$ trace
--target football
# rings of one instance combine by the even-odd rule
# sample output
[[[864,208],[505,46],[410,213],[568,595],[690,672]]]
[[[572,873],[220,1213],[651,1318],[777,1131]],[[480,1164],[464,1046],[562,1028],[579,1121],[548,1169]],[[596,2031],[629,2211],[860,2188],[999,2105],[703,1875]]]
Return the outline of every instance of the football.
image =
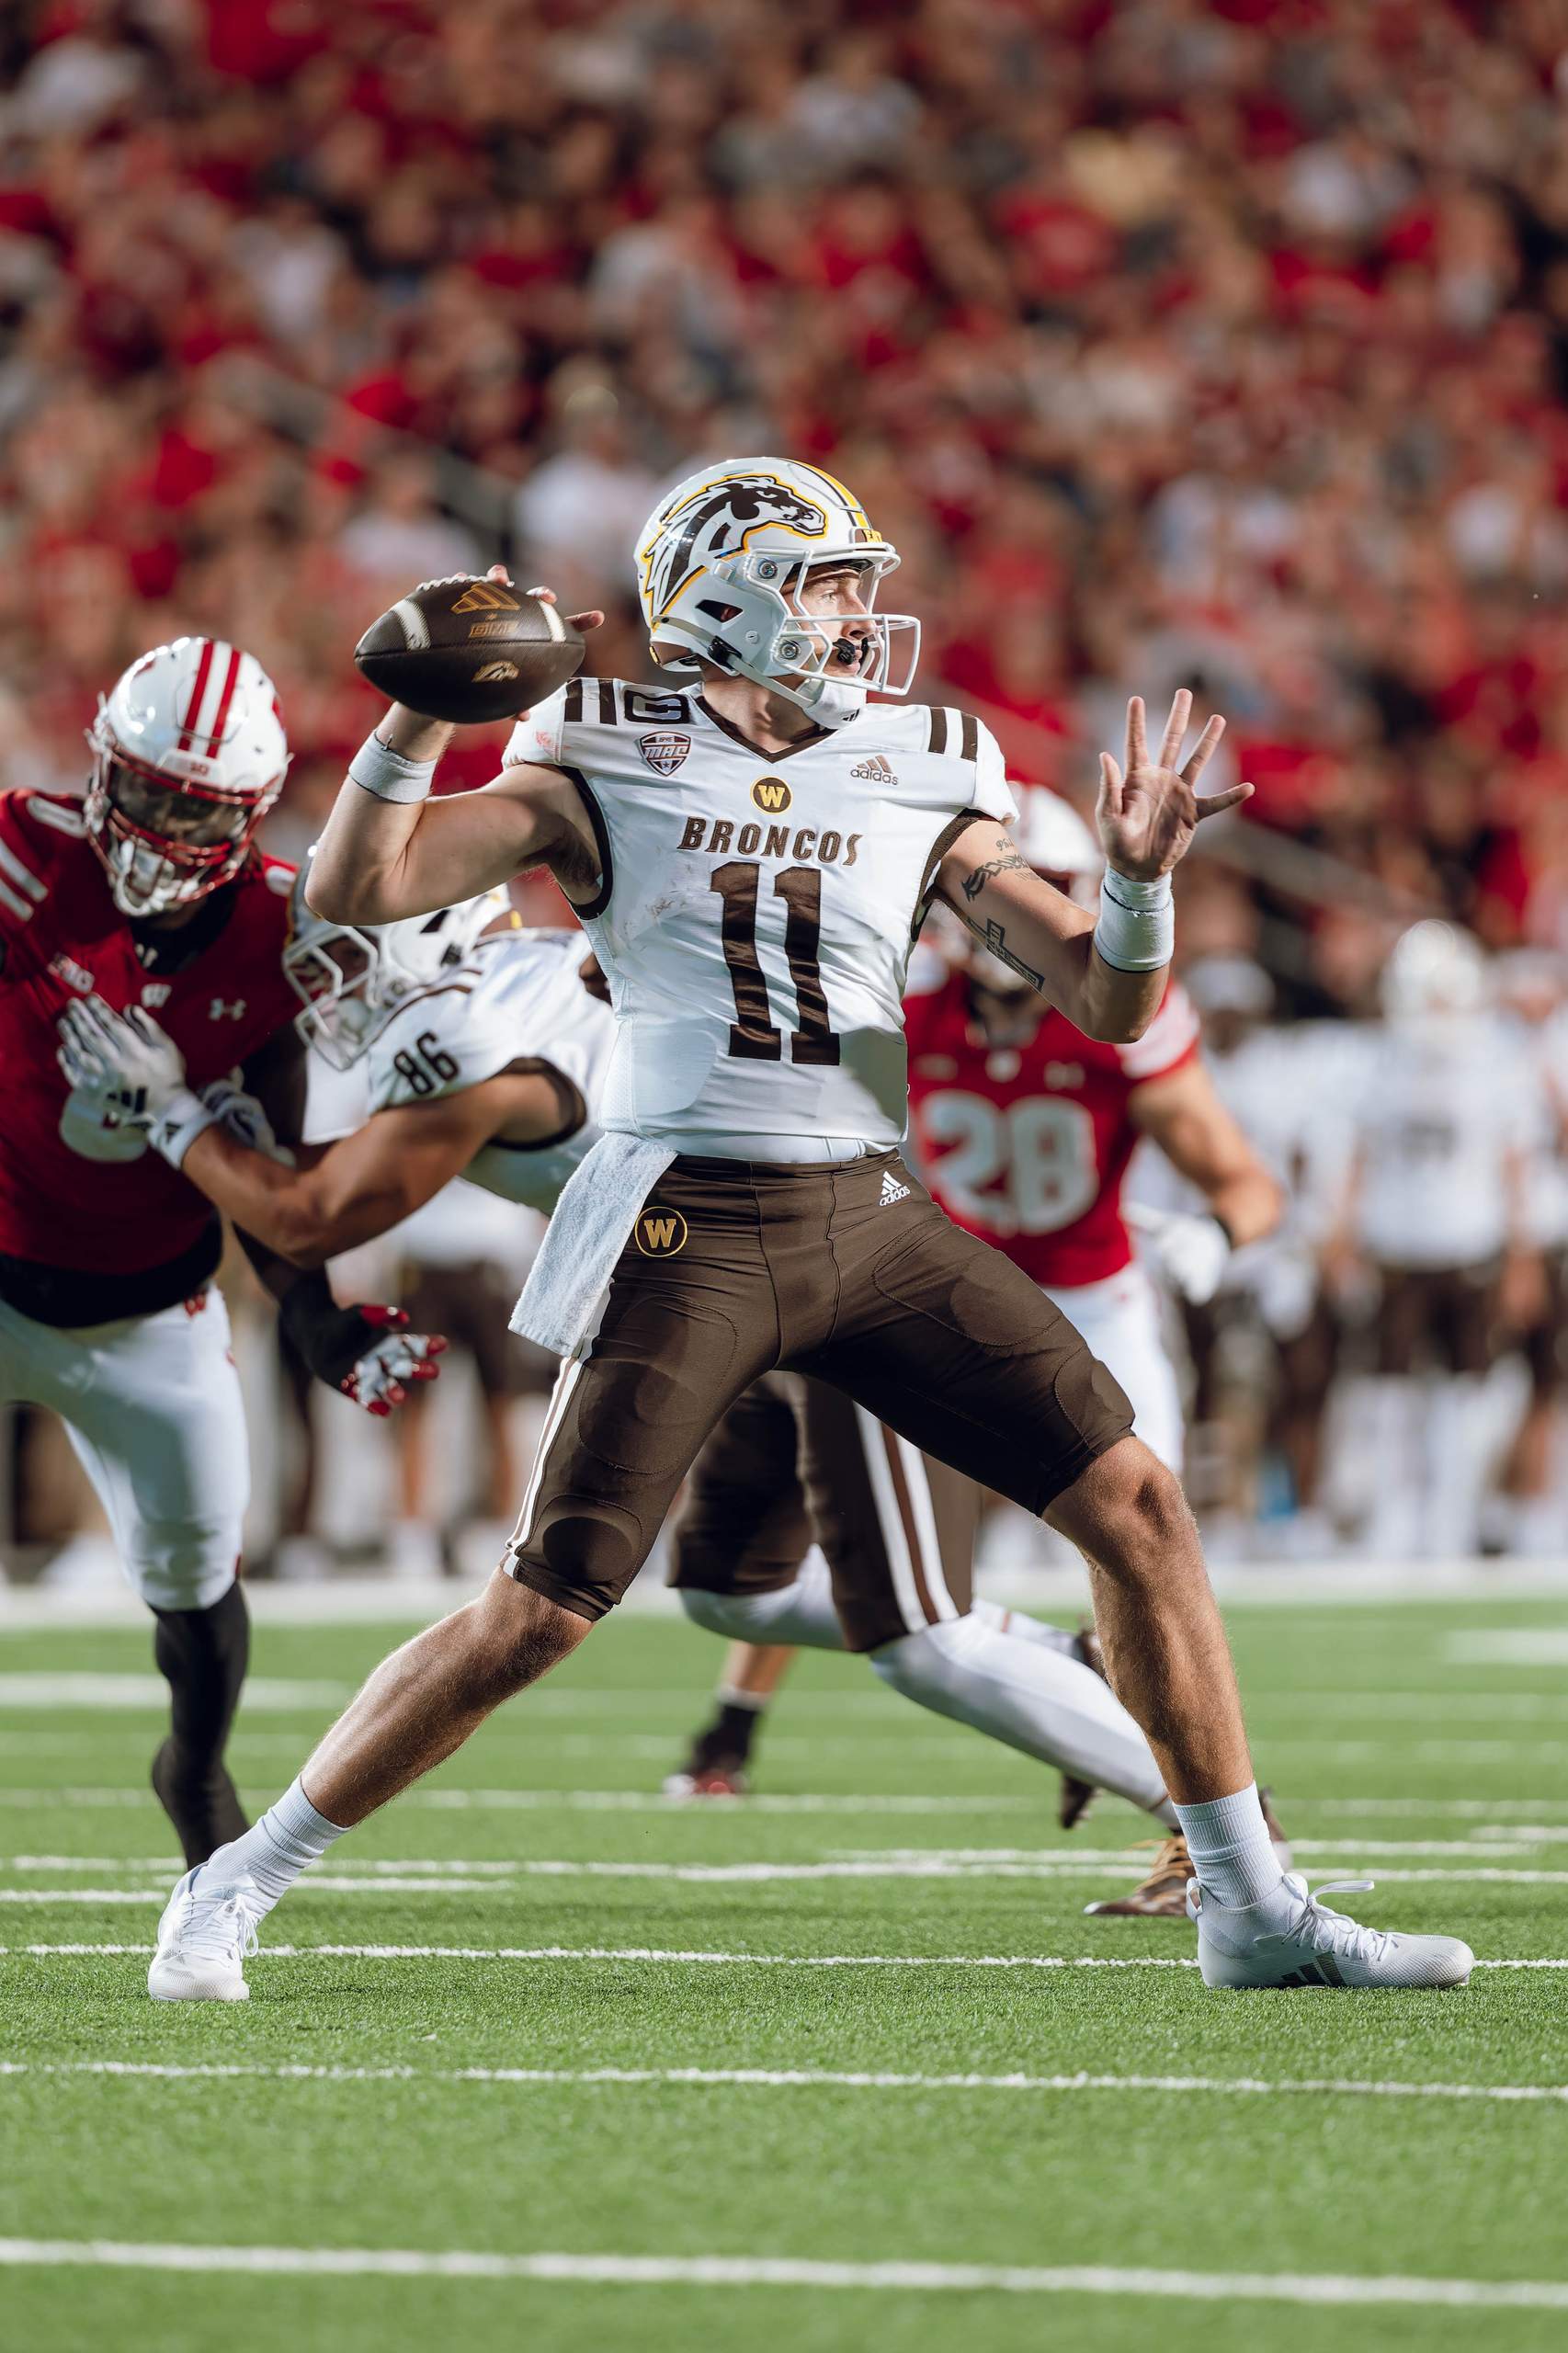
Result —
[[[584,638],[551,603],[494,580],[459,575],[422,584],[380,617],[358,642],[354,659],[361,673],[390,699],[426,717],[461,723],[486,722],[510,717],[546,699],[578,670],[585,655]]]

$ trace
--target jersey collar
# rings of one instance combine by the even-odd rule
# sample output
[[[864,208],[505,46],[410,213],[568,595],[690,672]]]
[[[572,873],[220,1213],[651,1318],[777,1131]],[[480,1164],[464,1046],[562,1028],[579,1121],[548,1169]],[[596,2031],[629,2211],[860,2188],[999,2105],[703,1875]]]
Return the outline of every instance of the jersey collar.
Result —
[[[760,760],[772,764],[777,764],[843,731],[814,724],[783,751],[766,751],[756,745],[712,707],[700,692],[694,699],[697,706],[715,727]]]

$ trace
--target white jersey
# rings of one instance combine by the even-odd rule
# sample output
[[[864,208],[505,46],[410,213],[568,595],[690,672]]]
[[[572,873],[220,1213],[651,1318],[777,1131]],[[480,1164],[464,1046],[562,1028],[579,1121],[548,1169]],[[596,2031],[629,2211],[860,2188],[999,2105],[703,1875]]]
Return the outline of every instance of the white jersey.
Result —
[[[1538,1081],[1533,1128],[1529,1140],[1526,1200],[1526,1225],[1528,1240],[1542,1248],[1559,1252],[1568,1245],[1568,1155],[1564,1154],[1562,1132],[1568,1108],[1568,1014],[1560,1010],[1540,1025],[1509,1024],[1510,1031]]]
[[[1362,1159],[1358,1238],[1369,1256],[1384,1265],[1418,1269],[1479,1266],[1499,1256],[1510,1236],[1509,1163],[1528,1149],[1538,1112],[1537,1087],[1528,1065],[1499,1025],[1486,1017],[1455,1018],[1426,1028],[1393,1026],[1375,1034],[1356,1107],[1357,1138]]]
[[[578,784],[599,845],[600,891],[579,913],[610,984],[618,1028],[601,1115],[605,1127],[700,1153],[743,1153],[748,1139],[855,1148],[897,1146],[906,1127],[907,1094],[902,999],[908,960],[940,858],[969,822],[1014,815],[996,741],[969,714],[921,706],[874,704],[840,728],[815,732],[781,756],[760,754],[710,710],[699,696],[579,677],[517,724],[505,758],[561,767]]]
[[[600,1134],[596,1117],[616,1026],[609,1009],[588,995],[578,974],[586,949],[578,931],[520,930],[486,935],[467,959],[406,1001],[348,1074],[339,1077],[312,1056],[307,1139],[317,1142],[349,1132],[378,1111],[430,1102],[467,1090],[508,1069],[547,1065],[575,1091],[584,1118],[564,1117],[562,1135],[539,1145],[485,1144],[462,1173],[468,1180],[506,1199],[549,1213],[566,1181]]]

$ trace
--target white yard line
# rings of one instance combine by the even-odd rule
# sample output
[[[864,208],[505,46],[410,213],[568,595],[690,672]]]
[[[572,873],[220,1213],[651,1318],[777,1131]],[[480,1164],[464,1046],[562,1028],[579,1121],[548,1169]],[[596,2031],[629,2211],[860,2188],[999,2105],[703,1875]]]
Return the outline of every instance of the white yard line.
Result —
[[[592,2086],[987,2091],[1051,2095],[1087,2092],[1199,2093],[1239,2097],[1299,2095],[1568,2105],[1568,2085],[1504,2085],[1337,2078],[1312,2079],[1093,2074],[1053,2075],[687,2067],[556,2069],[473,2066],[455,2069],[295,2064],[190,2063],[98,2060],[72,2062],[0,2062],[0,2078],[38,2075],[184,2080],[244,2078],[294,2083],[417,2082],[538,2086]]]
[[[128,1673],[24,1671],[0,1674],[0,1709],[53,1711],[62,1709],[166,1712],[169,1703],[169,1687],[161,1676]],[[246,1680],[244,1703],[247,1710],[265,1712],[342,1706],[352,1696],[354,1686],[335,1681],[257,1677]]]
[[[1062,1881],[1127,1882],[1137,1878],[1138,1858],[1117,1857],[1108,1862],[1078,1859],[1057,1862],[957,1861],[937,1859],[783,1863],[752,1862],[714,1865],[614,1860],[522,1859],[512,1867],[517,1879],[619,1881],[717,1886],[812,1882],[1017,1881],[1037,1883]],[[492,1894],[506,1892],[505,1879],[437,1874],[367,1877],[311,1870],[298,1881],[294,1892],[361,1897],[415,1894]],[[1568,1886],[1568,1870],[1486,1866],[1467,1869],[1437,1867],[1380,1869],[1378,1884],[1532,1885]],[[0,1887],[0,1905],[160,1905],[167,1899],[169,1865],[161,1881],[142,1889],[91,1887]]]
[[[262,1959],[356,1958],[381,1961],[430,1959],[438,1961],[616,1961],[812,1969],[955,1968],[995,1970],[1125,1969],[1197,1969],[1197,1958],[1167,1956],[908,1955],[798,1955],[660,1948],[541,1947],[538,1948],[321,1943],[312,1945],[266,1944],[261,1949]],[[0,1947],[0,1955],[29,1958],[146,1955],[154,1949],[148,1943],[62,1942]],[[1477,1960],[1477,1970],[1568,1970],[1568,1958],[1493,1959]]]
[[[186,2273],[460,2279],[647,2286],[761,2287],[881,2291],[1091,2295],[1221,2302],[1246,2301],[1312,2306],[1388,2305],[1568,2311],[1568,2282],[1370,2275],[1216,2272],[1102,2267],[1043,2268],[920,2262],[847,2263],[771,2256],[669,2256],[316,2247],[230,2246],[59,2240],[0,2239],[0,2265],[115,2268]]]
[[[944,1795],[808,1793],[750,1796],[743,1801],[670,1798],[648,1790],[581,1790],[472,1789],[439,1787],[405,1791],[398,1804],[438,1811],[564,1811],[677,1813],[691,1819],[735,1820],[740,1813],[926,1814],[1040,1811],[1041,1798],[1031,1794]],[[38,1808],[59,1804],[85,1808],[151,1807],[154,1802],[146,1788],[71,1787],[46,1789],[28,1786],[0,1789],[0,1811],[10,1806]]]

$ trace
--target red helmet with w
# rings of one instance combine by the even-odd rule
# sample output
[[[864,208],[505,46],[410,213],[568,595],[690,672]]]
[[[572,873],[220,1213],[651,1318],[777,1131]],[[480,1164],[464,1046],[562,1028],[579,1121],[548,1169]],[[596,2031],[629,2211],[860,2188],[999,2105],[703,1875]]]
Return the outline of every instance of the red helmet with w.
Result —
[[[184,636],[142,655],[117,681],[87,734],[94,756],[85,811],[89,835],[107,872],[115,904],[127,915],[152,915],[190,904],[233,880],[245,862],[256,830],[280,791],[290,758],[273,684],[253,656],[222,641]]]

